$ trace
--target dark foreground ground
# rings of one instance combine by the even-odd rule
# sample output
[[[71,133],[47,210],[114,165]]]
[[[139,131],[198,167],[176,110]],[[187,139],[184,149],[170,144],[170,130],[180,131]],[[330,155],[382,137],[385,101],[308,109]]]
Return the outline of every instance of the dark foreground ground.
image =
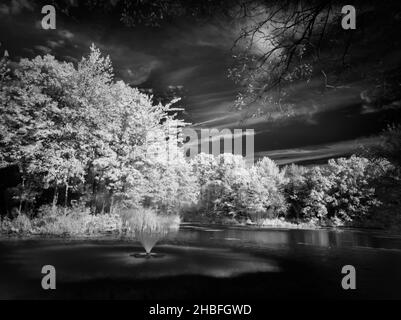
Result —
[[[227,228],[184,225],[176,237],[162,242],[153,250],[164,255],[158,258],[147,259],[131,257],[132,253],[142,251],[139,244],[120,239],[106,237],[94,240],[70,239],[36,239],[0,238],[0,299],[151,299],[186,300],[226,300],[301,299],[401,299],[401,236],[359,231],[307,230],[258,230],[243,228]],[[55,290],[43,290],[41,286],[42,277],[41,270],[43,265],[53,265],[56,269],[57,282]],[[343,290],[341,286],[341,270],[344,265],[353,265],[356,270],[356,290]]]

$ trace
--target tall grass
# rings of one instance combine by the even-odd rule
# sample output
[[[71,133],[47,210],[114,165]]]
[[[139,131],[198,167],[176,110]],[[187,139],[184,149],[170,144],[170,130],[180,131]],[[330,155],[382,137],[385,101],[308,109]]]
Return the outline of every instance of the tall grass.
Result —
[[[0,231],[3,233],[17,233],[30,234],[53,235],[61,236],[62,235],[74,236],[85,235],[90,235],[107,232],[120,232],[122,228],[122,222],[121,217],[117,214],[107,214],[95,215],[91,214],[89,209],[82,206],[67,208],[47,206],[43,206],[36,217],[31,219],[23,214],[19,214],[14,220],[6,219],[2,220],[0,224]]]

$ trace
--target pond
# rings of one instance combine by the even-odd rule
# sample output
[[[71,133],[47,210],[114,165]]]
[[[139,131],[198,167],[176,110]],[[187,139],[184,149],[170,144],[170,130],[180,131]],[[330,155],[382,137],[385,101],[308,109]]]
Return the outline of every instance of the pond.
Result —
[[[152,251],[160,254],[155,258],[134,258],[133,253],[144,251],[139,243],[110,236],[94,239],[32,238],[28,239],[0,238],[0,299],[20,298],[57,299],[71,298],[78,299],[233,299],[244,300],[276,298],[313,299],[338,298],[352,299],[369,298],[401,298],[401,236],[363,230],[305,230],[283,229],[257,229],[245,227],[227,227],[187,224],[182,224],[176,236],[160,241]],[[57,282],[56,290],[43,290],[41,286],[42,277],[41,270],[44,265],[52,265],[56,268]],[[356,290],[343,290],[341,284],[342,277],[341,270],[344,265],[353,265],[356,270]]]

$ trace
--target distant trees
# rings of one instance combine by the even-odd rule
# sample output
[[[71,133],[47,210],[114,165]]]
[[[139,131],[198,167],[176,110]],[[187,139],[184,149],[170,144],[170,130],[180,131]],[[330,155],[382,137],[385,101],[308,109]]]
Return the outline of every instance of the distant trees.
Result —
[[[249,194],[247,200],[247,206],[253,214],[266,216],[266,213],[269,218],[281,216],[285,214],[287,210],[287,204],[284,195],[283,190],[285,183],[285,179],[283,171],[279,169],[275,162],[265,156],[263,159],[259,160],[251,170],[250,175],[251,180]]]
[[[375,182],[376,192],[382,204],[372,217],[372,225],[394,230],[399,232],[401,224],[401,200],[400,196],[401,192],[401,126],[393,124],[388,126],[379,137],[378,142],[369,147],[364,149],[364,154],[376,164],[376,170],[382,173],[379,178]]]
[[[223,154],[216,157],[202,153],[193,158],[191,162],[194,174],[201,189],[201,195],[200,200],[202,208],[207,211],[209,215],[216,215],[217,218],[228,218],[240,220],[265,216],[269,214],[273,217],[282,213],[285,211],[285,200],[281,189],[283,185],[284,179],[283,175],[275,163],[266,157],[252,167],[247,167],[245,160],[241,155]]]
[[[360,219],[368,215],[371,209],[380,205],[375,188],[378,179],[382,178],[389,167],[386,165],[382,166],[375,162],[363,157],[352,156],[348,159],[344,158],[329,160],[327,166],[320,167],[316,167],[309,169],[292,165],[285,169],[287,179],[287,183],[285,187],[285,193],[291,208],[289,215],[306,219],[331,220],[336,223],[343,222],[349,222]]]
[[[384,158],[389,161],[400,169],[401,167],[401,125],[392,124],[388,126],[386,130],[381,134],[380,138],[379,143],[375,145],[368,150],[369,156],[377,159]]]
[[[37,57],[31,60],[22,59],[13,73],[8,73],[8,79],[1,82],[0,158],[1,166],[18,165],[23,183],[19,186],[21,202],[28,199],[22,195],[30,188],[42,191],[52,188],[54,208],[59,201],[59,193],[62,192],[65,208],[68,204],[71,191],[80,194],[97,210],[112,209],[113,205],[134,206],[147,205],[156,207],[173,206],[182,198],[192,201],[194,191],[188,174],[189,168],[181,151],[181,127],[185,124],[171,112],[171,105],[153,105],[152,98],[120,81],[115,83],[110,58],[102,56],[98,49],[92,45],[90,53],[75,66],[71,63],[59,62],[52,56]]]
[[[293,165],[280,169],[270,158],[263,158],[253,166],[247,167],[242,157],[229,154],[223,154],[216,157],[204,154],[199,154],[191,162],[194,174],[201,188],[201,206],[211,218],[218,219],[226,218],[259,222],[267,218],[285,217],[289,219],[294,219],[319,223],[329,222],[336,224],[360,220],[368,215],[371,209],[378,206],[380,202],[377,198],[375,187],[377,180],[381,178],[389,167],[384,163],[379,164],[366,158],[354,156],[348,159],[344,158],[330,160],[326,166],[309,168]]]
[[[353,156],[348,159],[344,158],[329,160],[327,169],[328,171],[328,177],[332,184],[331,195],[333,200],[329,209],[329,217],[333,216],[343,221],[352,221],[355,219],[359,219],[368,214],[371,208],[381,204],[376,197],[375,188],[374,184],[376,179],[385,173],[378,170],[376,163],[372,162],[366,158]]]

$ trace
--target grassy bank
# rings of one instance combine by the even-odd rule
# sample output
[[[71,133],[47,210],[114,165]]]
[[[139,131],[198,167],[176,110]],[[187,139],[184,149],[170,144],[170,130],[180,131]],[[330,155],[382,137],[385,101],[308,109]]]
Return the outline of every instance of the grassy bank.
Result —
[[[0,234],[6,235],[15,234],[23,235],[82,236],[98,236],[106,234],[126,235],[136,237],[139,232],[144,232],[165,233],[168,229],[179,225],[180,220],[178,215],[164,215],[160,214],[154,210],[141,208],[128,210],[119,210],[114,213],[91,214],[89,208],[83,207],[64,208],[60,207],[53,208],[50,206],[45,206],[40,209],[38,214],[33,217],[30,217],[24,214],[20,214],[13,219],[7,218],[0,219]]]

